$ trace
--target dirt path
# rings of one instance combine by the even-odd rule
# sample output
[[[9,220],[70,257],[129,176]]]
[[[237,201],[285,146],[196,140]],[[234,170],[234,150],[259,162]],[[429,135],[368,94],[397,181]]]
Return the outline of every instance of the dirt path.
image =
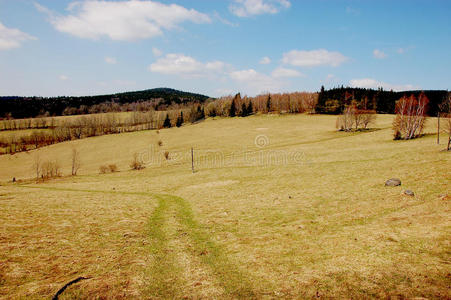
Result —
[[[144,298],[241,298],[260,298],[273,294],[270,292],[257,291],[253,285],[254,280],[259,280],[245,273],[244,268],[240,266],[228,256],[225,249],[215,241],[213,236],[195,219],[190,204],[182,198],[176,196],[141,192],[131,192],[72,189],[44,186],[36,186],[22,185],[16,187],[92,193],[135,195],[158,200],[158,206],[150,215],[147,234],[150,239],[146,246],[151,257],[151,263],[146,272],[148,283],[142,293]]]

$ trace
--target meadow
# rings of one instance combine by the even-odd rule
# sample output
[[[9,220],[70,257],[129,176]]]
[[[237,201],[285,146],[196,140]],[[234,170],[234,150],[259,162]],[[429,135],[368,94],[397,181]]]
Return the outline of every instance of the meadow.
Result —
[[[66,283],[80,276],[87,278],[68,287],[59,298],[119,299],[216,298],[220,299],[327,298],[430,298],[451,299],[451,155],[445,150],[445,134],[441,146],[436,143],[435,120],[431,117],[423,137],[406,141],[394,141],[391,126],[394,115],[378,115],[372,130],[357,132],[338,132],[335,128],[336,116],[297,114],[268,114],[239,118],[209,118],[201,123],[174,128],[105,135],[60,143],[30,151],[0,156],[0,299],[49,299]],[[37,156],[42,160],[57,160],[62,168],[63,177],[36,182],[33,164]],[[79,151],[81,166],[77,176],[71,176],[71,151],[74,147]],[[136,152],[147,168],[142,170],[130,170],[130,163]],[[118,172],[99,175],[99,165],[117,164]],[[401,178],[402,186],[384,187],[385,180],[393,177]],[[402,192],[411,189],[416,195],[408,196]],[[191,147],[194,153],[194,173],[191,161]]]

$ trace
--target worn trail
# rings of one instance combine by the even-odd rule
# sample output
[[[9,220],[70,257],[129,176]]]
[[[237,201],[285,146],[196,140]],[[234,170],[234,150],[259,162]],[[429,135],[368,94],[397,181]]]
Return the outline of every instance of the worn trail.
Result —
[[[21,188],[27,188],[77,192],[134,195],[158,200],[158,205],[150,216],[147,231],[149,239],[148,247],[151,263],[146,275],[149,281],[142,295],[159,298],[171,298],[196,297],[255,298],[272,293],[254,290],[252,279],[227,254],[225,249],[219,245],[195,218],[190,205],[185,199],[173,195],[138,192],[109,191],[63,188],[46,186],[38,186],[20,185]]]

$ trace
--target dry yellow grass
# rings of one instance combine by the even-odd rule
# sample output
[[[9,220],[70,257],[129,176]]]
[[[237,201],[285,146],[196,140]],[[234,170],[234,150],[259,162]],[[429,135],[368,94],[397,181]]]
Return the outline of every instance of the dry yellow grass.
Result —
[[[358,133],[334,132],[335,116],[265,115],[245,118],[211,119],[196,125],[170,129],[98,137],[59,144],[37,150],[42,158],[58,159],[63,166],[63,174],[70,174],[70,153],[73,145],[80,149],[82,165],[80,176],[63,178],[37,184],[32,181],[10,184],[11,178],[25,179],[33,177],[32,161],[36,151],[0,157],[0,180],[5,182],[0,188],[0,296],[7,298],[30,297],[49,298],[65,283],[79,276],[93,277],[67,288],[64,297],[147,298],[301,298],[324,297],[343,298],[420,297],[445,299],[450,297],[451,230],[450,203],[451,186],[450,153],[442,151],[445,145],[437,145],[433,135],[410,141],[392,141],[391,115],[379,115],[375,131]],[[129,171],[129,165],[135,151],[149,164],[142,171]],[[98,165],[116,163],[121,173],[98,175]],[[402,179],[402,187],[384,187],[384,181],[392,176]],[[196,172],[191,174],[190,147],[195,148]],[[414,190],[415,197],[402,195],[404,189]],[[431,120],[426,131],[432,133],[435,125]],[[164,159],[164,151],[169,151],[169,160]]]

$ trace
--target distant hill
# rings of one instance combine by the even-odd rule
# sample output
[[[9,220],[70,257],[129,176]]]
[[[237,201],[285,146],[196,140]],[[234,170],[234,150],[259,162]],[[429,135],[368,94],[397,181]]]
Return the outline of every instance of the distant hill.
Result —
[[[431,116],[436,116],[438,111],[438,106],[448,95],[448,90],[429,90],[401,91],[397,92],[380,89],[375,90],[371,89],[343,87],[326,90],[322,87],[322,88],[318,96],[318,100],[316,108],[316,112],[330,114],[340,114],[343,110],[344,106],[354,100],[361,106],[370,109],[375,110],[379,113],[395,113],[395,107],[396,101],[405,96],[415,95],[417,97],[423,91],[429,100],[428,114]]]
[[[0,118],[7,116],[15,118],[23,118],[34,117],[45,114],[53,116],[62,115],[66,108],[79,108],[83,106],[88,107],[105,103],[115,103],[119,104],[134,103],[149,101],[153,101],[157,109],[159,105],[163,107],[175,104],[202,103],[206,101],[209,97],[204,95],[181,91],[168,88],[156,88],[145,90],[93,96],[73,96],[51,97],[30,97],[8,96],[0,96]]]

